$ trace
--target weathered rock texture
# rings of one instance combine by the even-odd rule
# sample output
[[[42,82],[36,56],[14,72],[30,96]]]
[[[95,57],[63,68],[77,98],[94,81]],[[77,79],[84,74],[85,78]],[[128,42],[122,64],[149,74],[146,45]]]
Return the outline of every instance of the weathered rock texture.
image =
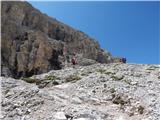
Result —
[[[25,2],[19,2],[3,1],[1,6],[2,20],[2,24],[1,22],[2,27],[1,31],[2,31],[1,47],[2,55],[2,75],[5,76],[19,77],[24,76],[32,76],[30,75],[46,72],[52,69],[61,69],[61,65],[63,61],[64,55],[63,51],[65,46],[67,53],[73,54],[73,52],[78,54],[82,54],[83,58],[87,58],[91,59],[96,60],[100,58],[106,63],[109,61],[107,56],[111,56],[110,54],[103,52],[98,43],[93,39],[88,36],[82,32],[74,29],[60,22],[55,19],[51,18],[32,7],[29,3]]]
[[[60,70],[54,70],[47,73],[35,76],[25,79],[28,83],[24,81],[20,80],[16,80],[12,78],[1,77],[2,91],[2,114],[1,118],[4,120],[160,120],[160,66],[156,65],[147,65],[125,64],[95,64],[90,66],[82,66],[74,68],[67,68]]]

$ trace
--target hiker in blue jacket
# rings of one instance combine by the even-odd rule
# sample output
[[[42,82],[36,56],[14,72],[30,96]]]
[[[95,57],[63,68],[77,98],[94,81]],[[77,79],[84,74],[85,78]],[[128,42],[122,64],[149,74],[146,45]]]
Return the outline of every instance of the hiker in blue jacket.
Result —
[[[126,63],[126,58],[122,58],[122,63]]]

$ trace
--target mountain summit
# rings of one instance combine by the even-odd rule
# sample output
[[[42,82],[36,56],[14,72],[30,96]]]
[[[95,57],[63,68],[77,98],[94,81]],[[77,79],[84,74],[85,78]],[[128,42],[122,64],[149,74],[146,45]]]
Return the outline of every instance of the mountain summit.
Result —
[[[70,55],[75,53],[83,58],[87,59],[91,59],[98,62],[100,58],[102,62],[107,63],[112,61],[112,57],[110,53],[105,51],[101,49],[99,43],[95,40],[84,33],[60,22],[55,19],[50,17],[45,14],[43,14],[38,10],[32,7],[29,3],[25,2],[9,1],[3,1],[1,10],[2,14],[2,37],[1,41],[2,45],[2,76],[10,76],[15,78],[33,76],[31,75],[47,72],[52,69],[61,69],[63,66],[66,53]],[[83,60],[79,60],[80,62]]]

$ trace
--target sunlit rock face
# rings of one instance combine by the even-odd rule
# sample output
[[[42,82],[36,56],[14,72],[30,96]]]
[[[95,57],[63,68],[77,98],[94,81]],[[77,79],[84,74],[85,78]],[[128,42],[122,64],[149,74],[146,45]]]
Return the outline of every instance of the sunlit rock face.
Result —
[[[55,19],[50,17],[45,14],[43,14],[38,10],[32,7],[29,3],[25,2],[19,2],[3,1],[1,8],[2,18],[1,16],[2,21],[1,25],[2,25],[1,33],[2,37],[1,36],[2,66],[2,76],[11,76],[17,78],[24,76],[30,76],[34,74],[38,74],[46,72],[52,69],[60,69],[63,67],[64,57],[64,51],[71,55],[74,53],[82,55],[82,58],[91,59],[97,61],[100,55],[104,63],[108,63],[112,59],[107,59],[111,57],[110,53],[104,52],[100,47],[97,41],[91,38],[83,32],[76,30],[60,22]]]

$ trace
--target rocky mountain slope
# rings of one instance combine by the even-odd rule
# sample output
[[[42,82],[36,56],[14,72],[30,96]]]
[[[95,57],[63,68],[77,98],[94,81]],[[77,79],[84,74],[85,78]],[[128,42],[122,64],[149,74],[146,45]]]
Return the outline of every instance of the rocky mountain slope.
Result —
[[[12,78],[1,77],[2,91],[2,114],[1,118],[4,120],[160,120],[160,65],[148,65],[126,64],[118,64],[114,63],[112,64],[96,64],[88,66],[77,66],[74,68],[71,67],[60,70],[54,70],[44,74],[33,76],[30,78],[26,78],[22,81],[23,80],[16,80]]]
[[[61,69],[63,65],[65,54],[70,54],[71,56],[74,52],[85,58],[96,60],[100,57],[104,63],[110,62],[109,58],[112,56],[108,53],[103,51],[100,47],[97,41],[91,38],[83,32],[76,30],[60,22],[55,19],[50,17],[45,14],[43,14],[38,10],[32,7],[29,3],[25,2],[7,1],[3,1],[1,8],[1,22],[2,27],[1,32],[1,36],[2,66],[2,76],[11,76],[17,78],[24,76],[31,76],[34,74],[38,74],[46,72],[52,69]],[[64,48],[66,52],[64,54]]]
[[[34,8],[27,2],[19,2],[3,1],[1,8],[2,23],[1,34],[1,67],[2,71],[1,75],[6,77],[1,77],[2,95],[2,99],[1,103],[2,107],[2,114],[0,118],[4,120],[160,120],[160,65],[145,65],[131,64],[111,63],[115,61],[119,61],[119,58],[113,58],[111,54],[101,49],[97,41],[80,31],[74,29],[42,13],[38,10]],[[65,59],[67,54],[71,56],[74,54],[75,52],[79,64],[73,67],[71,64],[67,64],[67,67],[64,67],[66,61]],[[98,62],[107,63],[111,64],[99,64]]]

